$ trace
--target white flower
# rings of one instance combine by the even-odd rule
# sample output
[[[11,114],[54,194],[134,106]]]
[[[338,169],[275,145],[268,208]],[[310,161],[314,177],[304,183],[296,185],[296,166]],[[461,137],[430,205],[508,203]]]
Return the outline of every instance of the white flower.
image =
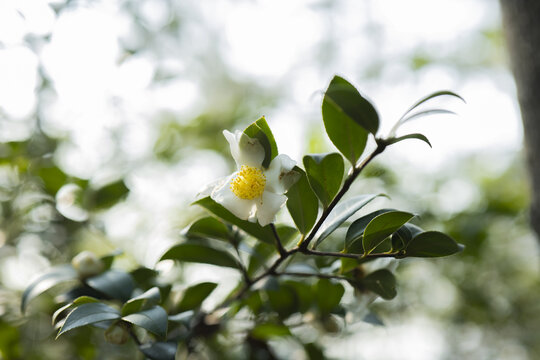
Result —
[[[251,138],[240,131],[233,133],[225,130],[223,133],[229,143],[231,153],[236,162],[238,170],[225,180],[212,185],[211,198],[242,220],[248,220],[252,222],[258,221],[262,227],[274,221],[275,215],[286,202],[287,197],[283,194],[298,180],[299,174],[292,170],[296,163],[286,155],[281,154],[274,158],[267,169],[263,168],[262,164],[265,157],[265,151],[259,140]]]
[[[72,260],[72,265],[77,272],[81,278],[84,278],[99,274],[103,271],[104,267],[103,262],[93,253],[89,251],[84,251],[76,255]]]

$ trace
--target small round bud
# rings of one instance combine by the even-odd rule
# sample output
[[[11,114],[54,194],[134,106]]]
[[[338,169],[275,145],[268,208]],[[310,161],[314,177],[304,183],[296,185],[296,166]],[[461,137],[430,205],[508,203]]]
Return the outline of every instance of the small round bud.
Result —
[[[100,259],[93,253],[89,251],[84,251],[76,255],[72,260],[72,265],[75,269],[81,278],[86,278],[95,275],[100,274],[104,269],[104,265]]]
[[[114,323],[106,330],[104,335],[107,342],[112,344],[121,345],[127,342],[129,338],[129,334],[127,330],[123,325],[118,323]]]

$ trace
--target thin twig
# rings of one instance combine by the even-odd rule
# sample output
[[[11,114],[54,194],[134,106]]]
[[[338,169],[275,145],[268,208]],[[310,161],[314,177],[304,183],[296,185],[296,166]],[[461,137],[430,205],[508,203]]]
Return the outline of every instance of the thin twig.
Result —
[[[270,223],[270,226],[274,235],[275,240],[276,242],[276,246],[279,253],[282,257],[287,252],[282,243],[274,223]]]
[[[347,277],[340,275],[325,274],[319,273],[311,273],[291,272],[281,272],[273,274],[273,276],[286,276],[307,277],[315,277],[327,279],[350,280]]]

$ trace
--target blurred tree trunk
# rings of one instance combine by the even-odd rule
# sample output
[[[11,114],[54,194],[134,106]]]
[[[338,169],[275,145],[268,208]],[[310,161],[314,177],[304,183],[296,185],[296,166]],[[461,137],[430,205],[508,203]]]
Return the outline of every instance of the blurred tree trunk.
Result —
[[[525,146],[529,168],[532,191],[532,201],[530,214],[531,224],[540,240],[540,0],[500,0],[502,10],[507,43],[512,67],[516,83],[524,130]]]

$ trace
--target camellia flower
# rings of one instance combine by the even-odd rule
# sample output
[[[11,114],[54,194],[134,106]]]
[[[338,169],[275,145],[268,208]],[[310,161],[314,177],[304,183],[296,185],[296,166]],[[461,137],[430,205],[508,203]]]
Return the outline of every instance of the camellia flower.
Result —
[[[258,221],[262,227],[274,221],[275,216],[288,199],[284,194],[299,178],[299,174],[292,170],[296,163],[286,155],[280,154],[273,159],[267,169],[262,166],[265,155],[265,151],[258,139],[251,138],[240,131],[233,133],[226,130],[222,132],[229,143],[231,153],[239,169],[225,180],[213,185],[210,196],[215,201],[220,204],[240,219],[253,222]]]

